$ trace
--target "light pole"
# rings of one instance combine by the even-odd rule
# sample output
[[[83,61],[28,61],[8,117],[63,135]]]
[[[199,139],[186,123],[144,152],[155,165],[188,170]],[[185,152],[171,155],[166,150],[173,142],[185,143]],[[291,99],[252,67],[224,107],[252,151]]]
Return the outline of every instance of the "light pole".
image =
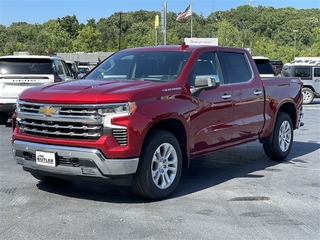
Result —
[[[121,48],[121,42],[122,28],[122,14],[126,14],[125,13],[120,11],[121,12],[116,12],[116,14],[119,14],[119,38],[118,49],[120,52]]]
[[[294,59],[295,61],[295,56],[296,52],[295,54],[296,50],[296,33],[299,31],[297,30],[293,30],[294,34]]]

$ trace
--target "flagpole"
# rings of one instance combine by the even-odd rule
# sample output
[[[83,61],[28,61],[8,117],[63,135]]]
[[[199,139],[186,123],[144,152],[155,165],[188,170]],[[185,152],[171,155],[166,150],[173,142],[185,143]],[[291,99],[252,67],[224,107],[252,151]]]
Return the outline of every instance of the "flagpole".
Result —
[[[191,21],[190,19],[191,23],[190,26],[191,24],[191,39],[192,37],[192,27],[193,29],[192,25],[193,21],[192,22],[192,17],[193,13],[192,15],[193,11],[193,4],[191,1]]]

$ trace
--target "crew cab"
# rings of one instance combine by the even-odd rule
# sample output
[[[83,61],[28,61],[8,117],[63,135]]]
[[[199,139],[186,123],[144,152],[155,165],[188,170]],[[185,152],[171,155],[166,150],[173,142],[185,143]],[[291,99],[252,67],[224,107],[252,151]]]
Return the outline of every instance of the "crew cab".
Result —
[[[89,181],[99,181],[116,185],[131,185],[136,194],[148,199],[161,199],[170,195],[176,188],[179,182],[182,170],[188,168],[191,159],[225,148],[257,140],[262,143],[265,154],[271,159],[278,161],[285,159],[289,153],[293,143],[293,131],[302,125],[302,84],[299,78],[279,78],[262,80],[250,53],[246,49],[215,46],[190,46],[183,44],[179,46],[163,46],[143,47],[121,50],[108,57],[82,79],[27,89],[20,94],[13,120],[12,147],[14,160],[36,178],[42,181],[54,182],[58,179],[74,178]]]

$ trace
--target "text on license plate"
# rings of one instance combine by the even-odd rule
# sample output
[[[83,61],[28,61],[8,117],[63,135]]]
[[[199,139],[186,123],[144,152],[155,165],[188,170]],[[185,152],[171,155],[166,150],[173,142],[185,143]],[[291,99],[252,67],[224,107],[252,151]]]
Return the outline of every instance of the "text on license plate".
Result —
[[[36,163],[40,165],[52,166],[54,167],[56,166],[56,162],[55,153],[48,152],[36,151]]]

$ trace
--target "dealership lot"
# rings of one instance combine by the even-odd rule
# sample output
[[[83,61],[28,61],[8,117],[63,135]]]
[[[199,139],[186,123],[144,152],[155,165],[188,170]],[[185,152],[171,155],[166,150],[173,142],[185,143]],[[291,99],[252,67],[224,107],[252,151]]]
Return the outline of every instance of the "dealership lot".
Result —
[[[318,98],[311,104],[304,107],[304,118],[305,126],[295,131],[293,147],[286,162],[278,163],[270,160],[265,156],[261,145],[257,142],[227,149],[199,158],[192,160],[190,169],[184,171],[177,190],[168,198],[162,201],[150,202],[136,196],[130,187],[113,187],[100,184],[72,181],[51,185],[39,182],[15,163],[12,156],[10,143],[11,127],[0,126],[0,239],[201,239],[318,239],[320,234],[320,102]]]

